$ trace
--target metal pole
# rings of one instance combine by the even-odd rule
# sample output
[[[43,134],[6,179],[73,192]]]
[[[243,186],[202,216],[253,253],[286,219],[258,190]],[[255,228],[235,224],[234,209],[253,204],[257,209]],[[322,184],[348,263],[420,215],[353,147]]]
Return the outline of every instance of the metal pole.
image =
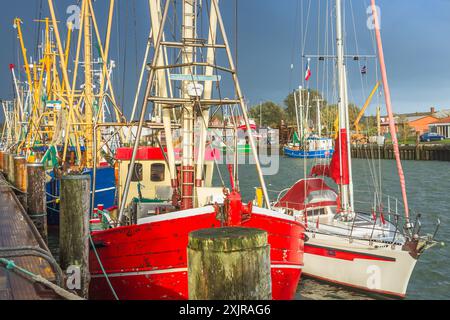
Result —
[[[163,15],[156,43],[155,50],[155,56],[152,63],[142,108],[138,127],[131,160],[130,165],[125,184],[119,211],[119,224],[123,218],[126,201],[128,195],[132,177],[132,173],[134,169],[141,136],[144,123],[147,111],[148,99],[151,93],[153,83],[155,76],[159,53],[160,53],[161,41],[165,24],[167,19],[169,8],[170,1],[167,0],[165,6]]]
[[[250,125],[246,108],[239,81],[235,70],[235,66],[233,61],[233,57],[231,52],[222,17],[220,11],[217,0],[211,0],[215,8],[218,19],[219,24],[224,42],[231,70],[233,70],[232,74],[235,86],[240,103],[241,109],[247,129],[249,136],[249,141],[252,149],[252,153],[256,163],[257,171],[261,186],[264,196],[267,207],[270,209],[270,201],[264,178],[256,147],[255,141],[253,135],[252,129]]]

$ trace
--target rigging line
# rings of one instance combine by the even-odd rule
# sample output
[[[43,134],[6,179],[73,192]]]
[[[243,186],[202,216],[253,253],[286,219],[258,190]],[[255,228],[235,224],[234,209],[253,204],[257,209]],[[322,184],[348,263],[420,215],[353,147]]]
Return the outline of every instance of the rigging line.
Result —
[[[35,52],[34,54],[37,59],[38,57],[38,50],[40,37],[41,27],[41,22],[39,22],[42,18],[42,12],[43,4],[43,0],[40,0],[39,8],[37,5],[36,10],[37,8],[36,16],[38,19],[37,25],[35,28],[35,35],[36,43]]]
[[[235,40],[235,69],[236,73],[238,69],[238,35],[239,27],[238,4],[238,0],[235,0]]]
[[[304,65],[304,57],[306,44],[308,33],[309,26],[309,22],[311,10],[311,0],[309,0],[309,3],[307,12],[306,27],[303,36],[303,41],[301,50],[302,54],[301,55],[302,65],[300,73],[301,73],[301,82],[303,87],[305,87],[305,78],[302,74]]]
[[[350,3],[350,8],[352,19],[353,28],[354,40],[355,40],[356,52],[356,53],[358,57],[360,53],[359,46],[356,29],[356,23],[355,18],[353,5],[353,1],[349,1]],[[362,100],[363,102],[366,97],[366,87],[364,84],[363,73],[359,72],[361,82],[362,96]],[[362,68],[361,60],[358,60],[358,65],[360,71]],[[366,79],[367,81],[367,76]]]
[[[294,38],[292,43],[291,56],[291,62],[289,80],[289,92],[293,91],[292,85],[294,69],[295,56],[297,39],[298,33],[295,32],[298,25],[298,21],[300,21],[299,16],[299,1],[296,1],[296,8],[294,22]],[[301,43],[301,34],[300,36],[299,43]]]
[[[317,0],[318,5],[317,14],[318,15],[317,20],[317,53],[320,54],[320,48],[321,50],[320,43],[320,36],[321,28],[320,30],[321,20],[321,0]],[[319,75],[320,69],[320,65],[319,61],[316,61],[317,66],[316,67],[317,89],[319,92],[319,83],[320,79]]]
[[[128,20],[129,10],[128,6],[126,6],[125,13],[125,31],[124,29],[125,34],[124,51],[123,60],[123,64],[122,85],[122,97],[121,102],[122,112],[123,114],[124,109],[126,94],[126,88],[127,68],[127,62],[128,42]]]
[[[138,49],[137,30],[137,19],[136,4],[136,0],[133,0],[133,15],[134,33],[135,57],[136,75],[136,80],[137,82],[139,77],[138,62]]]
[[[116,32],[117,36],[116,41],[117,57],[117,61],[120,62],[121,61],[121,57],[120,44],[121,36],[119,27],[121,18],[120,15],[121,10],[120,9],[121,1],[119,1],[118,5],[115,6],[116,27]],[[120,78],[118,75],[116,78],[115,76],[116,87],[118,88],[120,84]],[[121,64],[119,63],[117,65],[117,73],[120,74],[121,70]],[[122,91],[118,96],[118,100],[121,100],[121,95],[122,97],[123,93]],[[121,107],[122,115],[124,112],[124,107],[122,103]]]

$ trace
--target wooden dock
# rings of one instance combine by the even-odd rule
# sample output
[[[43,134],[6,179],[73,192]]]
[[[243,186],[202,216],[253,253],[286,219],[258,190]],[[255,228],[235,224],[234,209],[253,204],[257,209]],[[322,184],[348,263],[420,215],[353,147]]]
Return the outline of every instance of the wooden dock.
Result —
[[[0,300],[61,300],[63,298],[47,285],[42,284],[47,281],[62,285],[63,278],[62,273],[52,256],[49,250],[18,200],[13,190],[7,183],[1,173],[0,175]],[[37,281],[33,275],[42,277],[44,281]]]
[[[429,161],[450,161],[450,145],[440,144],[420,144],[418,145],[403,145],[399,146],[400,156],[402,160]],[[377,145],[352,145],[352,157],[358,159],[365,159],[369,158],[376,159],[395,159],[394,151],[392,145],[379,146]]]

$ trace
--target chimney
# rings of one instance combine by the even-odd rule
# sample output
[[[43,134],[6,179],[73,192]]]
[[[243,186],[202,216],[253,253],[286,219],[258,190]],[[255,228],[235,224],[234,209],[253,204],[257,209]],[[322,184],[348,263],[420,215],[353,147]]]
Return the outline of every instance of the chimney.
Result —
[[[430,112],[431,110],[431,114],[437,113],[436,112],[435,107],[431,107]]]

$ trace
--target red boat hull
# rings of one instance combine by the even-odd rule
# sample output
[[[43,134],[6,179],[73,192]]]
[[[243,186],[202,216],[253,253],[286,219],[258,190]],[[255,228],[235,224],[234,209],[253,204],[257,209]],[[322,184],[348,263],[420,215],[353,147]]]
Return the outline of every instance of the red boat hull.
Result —
[[[97,252],[111,284],[120,300],[179,300],[188,299],[187,270],[187,255],[188,235],[193,231],[206,228],[217,228],[221,225],[212,206],[200,209],[177,212],[150,218],[143,224],[117,228],[99,232],[92,235]],[[289,300],[294,298],[300,280],[303,263],[303,248],[304,226],[290,217],[255,208],[249,221],[243,223],[243,227],[259,228],[268,231],[268,240],[271,247],[272,281],[272,294],[274,300]],[[114,296],[101,269],[94,252],[90,251],[90,267],[91,275],[90,298],[99,300],[114,299]]]

